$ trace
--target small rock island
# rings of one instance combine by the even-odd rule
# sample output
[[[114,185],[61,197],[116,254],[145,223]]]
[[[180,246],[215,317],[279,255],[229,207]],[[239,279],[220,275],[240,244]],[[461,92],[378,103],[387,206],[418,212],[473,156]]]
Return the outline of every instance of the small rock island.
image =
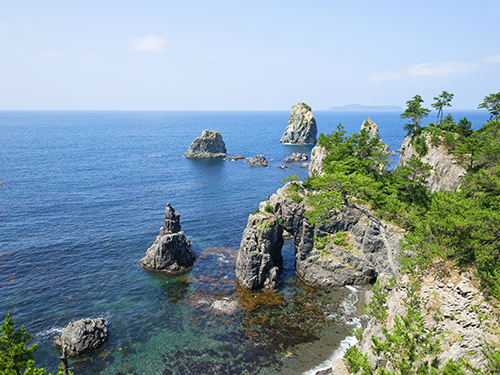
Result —
[[[311,107],[305,103],[301,102],[291,108],[290,118],[285,132],[280,141],[280,143],[296,144],[315,144],[317,140],[317,130],[316,121],[314,115],[312,114]]]
[[[196,256],[191,249],[191,242],[186,238],[181,230],[180,221],[180,214],[176,212],[169,202],[166,207],[165,218],[164,224],[161,229],[159,234],[153,244],[147,251],[145,257],[140,261],[140,265],[147,270],[151,270],[164,271],[170,273],[180,273],[185,271],[193,265]]]
[[[187,158],[210,158],[227,157],[227,151],[221,133],[217,131],[213,130],[203,130],[201,137],[196,138],[191,144],[188,150],[184,156]]]
[[[67,356],[72,357],[88,353],[95,350],[106,342],[108,337],[108,333],[104,318],[98,318],[94,319],[86,318],[70,322],[63,330],[61,335],[54,338],[53,344],[55,348],[63,350]]]

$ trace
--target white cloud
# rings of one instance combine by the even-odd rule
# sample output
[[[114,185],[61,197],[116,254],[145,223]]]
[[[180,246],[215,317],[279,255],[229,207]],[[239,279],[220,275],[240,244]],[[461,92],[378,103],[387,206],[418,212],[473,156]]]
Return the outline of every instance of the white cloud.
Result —
[[[126,67],[122,69],[124,70],[123,71],[128,73],[138,71],[143,69],[140,67]]]
[[[66,54],[62,51],[50,50],[48,50],[43,52],[42,51],[41,55],[47,57],[60,57],[65,55]]]
[[[379,82],[389,81],[396,80],[401,78],[401,74],[399,72],[395,71],[384,70],[383,72],[379,73],[373,73],[371,74],[369,79],[374,82],[378,83]]]
[[[484,62],[489,63],[500,63],[500,55],[496,55],[494,56],[490,56],[483,59]]]
[[[482,69],[482,66],[480,64],[472,62],[458,62],[451,61],[447,62],[423,63],[412,66],[407,69],[407,73],[412,76],[446,76],[456,74],[463,74]]]
[[[153,35],[149,35],[141,38],[133,38],[130,42],[128,48],[133,50],[144,51],[163,52],[167,41],[164,39]]]

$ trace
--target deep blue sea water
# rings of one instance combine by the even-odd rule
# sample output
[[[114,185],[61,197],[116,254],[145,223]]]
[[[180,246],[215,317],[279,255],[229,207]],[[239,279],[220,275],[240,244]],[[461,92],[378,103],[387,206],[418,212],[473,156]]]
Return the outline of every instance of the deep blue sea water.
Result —
[[[293,152],[310,153],[312,146],[292,146],[278,143],[288,123],[288,111],[254,112],[0,111],[0,223],[0,318],[9,312],[16,323],[25,325],[38,344],[37,363],[55,373],[58,352],[52,346],[52,339],[69,321],[85,317],[105,316],[111,336],[105,347],[93,355],[72,361],[74,374],[271,374],[276,373],[297,374],[320,365],[331,357],[356,323],[355,294],[350,288],[328,293],[306,287],[294,278],[293,244],[288,240],[283,248],[285,271],[281,279],[281,292],[275,295],[244,292],[236,286],[233,261],[249,214],[281,185],[280,181],[292,173],[304,180],[308,171],[293,163],[286,171],[276,168]],[[181,224],[186,236],[192,241],[197,260],[191,271],[178,277],[145,272],[138,264],[162,227],[167,201],[181,214]],[[315,111],[319,132],[330,133],[341,122],[349,132],[358,131],[363,121],[369,117],[379,125],[381,138],[396,150],[404,139],[403,124],[397,112],[343,112]],[[206,129],[221,131],[229,155],[240,154],[249,158],[263,153],[270,162],[270,167],[248,167],[244,161],[208,160],[190,160],[183,157],[191,142]],[[465,116],[478,128],[488,119],[484,111],[451,111],[457,120]],[[238,310],[225,315],[211,306],[216,301],[237,301]]]

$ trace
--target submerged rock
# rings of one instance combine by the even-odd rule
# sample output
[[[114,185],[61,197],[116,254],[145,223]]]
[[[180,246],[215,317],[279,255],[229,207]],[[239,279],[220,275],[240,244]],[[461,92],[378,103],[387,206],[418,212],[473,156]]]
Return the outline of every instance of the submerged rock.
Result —
[[[262,166],[266,167],[268,166],[268,162],[265,158],[264,155],[255,155],[257,156],[246,161],[249,166]]]
[[[202,136],[195,139],[190,146],[188,151],[183,155],[187,158],[208,158],[227,157],[227,151],[223,140],[220,132],[213,130],[205,130],[202,132]]]
[[[191,242],[186,238],[181,230],[180,221],[180,214],[176,212],[169,202],[166,208],[164,225],[162,227],[160,233],[152,245],[147,251],[145,257],[140,261],[140,265],[145,268],[151,270],[157,270],[175,273],[179,273],[184,271],[191,267],[195,259],[195,255],[191,249]]]
[[[293,106],[291,110],[289,122],[284,134],[279,143],[300,144],[312,144],[316,143],[317,129],[315,118],[311,111],[311,107],[301,101],[298,104]]]
[[[107,329],[104,318],[93,319],[88,318],[70,322],[63,330],[61,336],[55,336],[53,346],[60,350],[65,346],[65,354],[70,357],[84,354],[95,350],[106,342],[108,335]]]
[[[245,157],[241,155],[234,155],[236,156],[231,156],[227,157],[226,161],[235,161],[245,159]]]

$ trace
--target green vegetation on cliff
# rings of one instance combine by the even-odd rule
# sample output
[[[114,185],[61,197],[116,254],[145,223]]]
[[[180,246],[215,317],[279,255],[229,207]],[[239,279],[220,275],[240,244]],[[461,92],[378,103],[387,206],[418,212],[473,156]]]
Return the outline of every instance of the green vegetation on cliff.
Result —
[[[327,154],[323,160],[323,174],[309,177],[304,185],[316,192],[306,199],[312,209],[306,213],[311,223],[329,219],[329,211],[348,205],[368,206],[378,218],[396,223],[407,230],[406,256],[402,260],[407,269],[421,269],[426,267],[434,257],[453,259],[463,266],[474,266],[485,290],[500,299],[500,202],[500,120],[496,119],[499,106],[489,103],[498,97],[493,93],[485,98],[485,106],[491,111],[492,119],[474,132],[468,120],[462,118],[457,125],[449,114],[438,124],[422,128],[419,121],[427,113],[420,108],[421,98],[417,95],[408,102],[409,107],[404,115],[412,120],[406,127],[417,137],[426,132],[431,133],[431,142],[442,142],[467,171],[459,190],[429,193],[424,183],[432,168],[415,157],[402,166],[392,170],[388,168],[387,154],[378,138],[370,138],[365,130],[348,136],[341,125],[330,135],[320,134],[318,145],[327,148]],[[422,137],[425,146],[427,141]]]

